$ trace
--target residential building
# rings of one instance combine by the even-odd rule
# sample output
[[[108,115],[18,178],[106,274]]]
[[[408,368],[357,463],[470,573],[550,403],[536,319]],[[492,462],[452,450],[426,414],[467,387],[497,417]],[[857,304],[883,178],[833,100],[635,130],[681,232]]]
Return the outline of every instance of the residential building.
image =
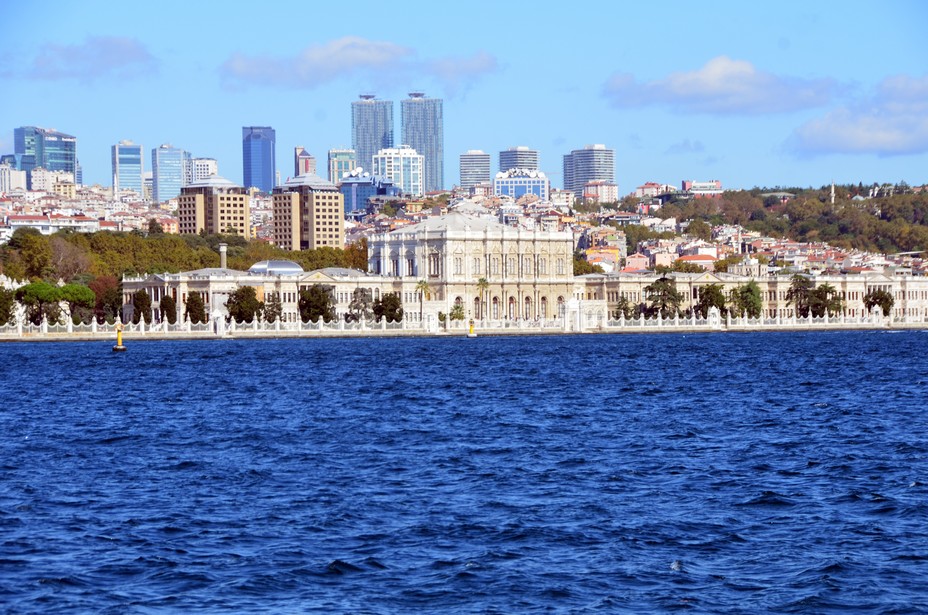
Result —
[[[584,200],[589,202],[604,203],[613,203],[619,200],[618,187],[615,183],[601,180],[595,180],[587,183],[584,187],[583,192]]]
[[[25,126],[14,129],[14,155],[19,164],[19,170],[26,171],[27,175],[27,187],[31,189],[31,173],[34,168],[41,167],[50,171],[61,171],[70,173],[79,183],[80,177],[76,151],[76,137],[53,130],[32,126]]]
[[[196,234],[203,232],[210,234],[235,234],[251,239],[251,225],[250,196],[245,188],[217,175],[213,175],[182,188],[178,200],[178,225],[180,234]]]
[[[408,145],[401,145],[396,148],[381,149],[373,158],[372,174],[390,179],[405,195],[420,196],[424,193],[424,180],[423,175],[424,157]]]
[[[22,190],[26,190],[26,172],[18,170],[8,163],[2,163],[0,166],[0,194],[5,194],[17,189]]]
[[[59,184],[74,184],[74,177],[72,173],[64,171],[54,171],[46,169],[43,167],[36,167],[31,171],[32,181],[32,190],[52,193],[56,192],[55,186]]]
[[[275,188],[272,195],[273,203],[274,243],[279,247],[289,250],[314,249],[325,246],[337,248],[344,248],[344,199],[342,194],[334,184],[314,175],[300,175]]]
[[[185,165],[186,153],[183,149],[174,147],[169,144],[163,144],[157,148],[152,149],[151,159],[153,180],[152,199],[153,203],[161,203],[178,197],[184,184]]]
[[[493,193],[498,196],[508,196],[517,200],[526,195],[531,194],[537,196],[539,201],[545,201],[549,200],[550,181],[544,173],[536,170],[514,168],[504,172],[497,173],[493,181]]]
[[[111,151],[112,177],[113,194],[126,190],[131,190],[137,193],[141,198],[144,194],[144,185],[143,181],[144,167],[143,149],[141,145],[135,144],[130,140],[124,140],[112,146]]]
[[[242,128],[243,168],[243,185],[247,188],[257,188],[264,193],[270,193],[275,185],[276,159],[276,131],[270,126],[250,126]]]
[[[460,188],[469,189],[479,184],[485,184],[490,183],[491,179],[490,170],[491,164],[490,155],[480,150],[470,150],[460,155]]]
[[[368,173],[355,171],[342,178],[339,184],[339,190],[344,198],[344,207],[346,213],[364,210],[368,207],[370,199],[375,196],[398,197],[400,190],[390,178],[375,176]]]
[[[614,150],[608,149],[602,144],[586,145],[583,149],[573,151],[563,157],[564,188],[573,192],[578,199],[582,199],[586,185],[593,181],[604,181],[610,183],[615,183]]]
[[[403,143],[407,144],[419,154],[423,156],[423,181],[425,193],[444,189],[443,162],[443,103],[442,99],[428,98],[421,92],[410,92],[408,99],[401,101],[401,118]]]
[[[499,172],[505,172],[511,169],[539,170],[539,154],[537,150],[530,149],[526,146],[511,147],[499,153]]]
[[[357,158],[355,150],[346,148],[337,148],[328,150],[328,181],[338,184],[345,175],[351,173],[357,169]]]
[[[352,147],[356,154],[356,165],[369,172],[373,170],[373,158],[380,150],[392,148],[394,144],[393,115],[393,101],[377,100],[374,94],[362,94],[359,100],[352,103],[351,111],[352,119]]]
[[[317,167],[316,158],[301,146],[297,146],[294,150],[294,176],[304,175],[305,174],[316,175]]]

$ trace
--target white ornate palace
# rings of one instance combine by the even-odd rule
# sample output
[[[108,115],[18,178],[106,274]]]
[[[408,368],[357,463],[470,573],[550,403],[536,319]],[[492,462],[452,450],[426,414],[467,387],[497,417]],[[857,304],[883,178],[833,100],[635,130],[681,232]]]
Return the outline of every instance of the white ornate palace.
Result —
[[[166,293],[175,297],[180,317],[189,293],[200,293],[211,317],[226,315],[225,303],[230,293],[240,286],[254,286],[261,301],[274,294],[282,301],[284,323],[299,321],[298,292],[317,283],[333,287],[338,317],[348,313],[355,288],[368,289],[374,301],[390,291],[399,294],[409,326],[435,328],[440,313],[449,314],[457,303],[463,307],[465,319],[480,323],[508,321],[537,322],[570,319],[582,311],[585,328],[600,326],[612,317],[621,296],[636,304],[646,303],[645,288],[660,277],[656,274],[592,274],[575,277],[572,272],[573,236],[568,232],[532,231],[505,226],[493,220],[454,212],[373,237],[368,241],[369,272],[335,268],[306,272],[290,261],[259,262],[248,271],[228,270],[223,253],[221,267],[174,274],[162,274],[123,279],[124,300],[127,304],[138,290],[147,289],[155,307]],[[870,289],[888,290],[895,297],[891,320],[910,323],[928,323],[928,278],[900,274],[864,273],[835,276],[815,276],[815,284],[831,284],[845,301],[845,317],[860,318],[868,315],[862,299]],[[734,273],[669,274],[685,298],[682,309],[686,310],[698,301],[699,289],[709,284],[719,284],[727,291],[753,280],[761,287],[764,319],[793,319],[794,311],[785,299],[791,280],[789,275],[767,276],[756,263],[748,260]]]

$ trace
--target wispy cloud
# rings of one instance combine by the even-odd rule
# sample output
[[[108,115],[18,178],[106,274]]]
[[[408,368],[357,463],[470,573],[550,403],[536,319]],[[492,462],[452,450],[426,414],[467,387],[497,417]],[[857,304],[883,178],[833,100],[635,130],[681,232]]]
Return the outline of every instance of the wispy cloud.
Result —
[[[497,58],[483,51],[468,57],[419,60],[414,49],[387,41],[374,41],[359,37],[349,36],[324,43],[311,45],[294,56],[271,57],[267,56],[249,56],[240,53],[234,54],[219,68],[224,86],[231,88],[241,88],[251,85],[272,86],[295,89],[312,89],[340,79],[361,77],[379,81],[385,78],[409,80],[424,77],[434,79],[452,93],[466,88],[482,75],[498,70]]]
[[[664,153],[670,155],[687,154],[695,154],[705,152],[705,146],[700,140],[691,140],[686,138],[680,142],[672,144]]]
[[[885,156],[915,154],[928,152],[928,75],[918,78],[903,75],[883,79],[870,97],[856,104],[843,106],[828,113],[824,116],[807,122],[795,130],[787,145],[797,154],[805,156],[838,153],[865,153]]]
[[[41,80],[66,80],[71,79],[87,82],[105,78],[127,79],[156,73],[158,69],[158,62],[142,43],[135,39],[126,37],[98,36],[87,38],[83,43],[70,45],[46,44],[40,48],[31,65],[22,73],[24,77]]]
[[[614,73],[603,87],[603,95],[616,107],[666,106],[678,112],[689,113],[754,115],[787,112],[816,107],[827,103],[838,88],[832,79],[806,79],[777,75],[759,70],[749,62],[720,56],[711,60],[696,71],[672,73],[665,78],[647,82],[638,82],[633,75],[626,73]]]

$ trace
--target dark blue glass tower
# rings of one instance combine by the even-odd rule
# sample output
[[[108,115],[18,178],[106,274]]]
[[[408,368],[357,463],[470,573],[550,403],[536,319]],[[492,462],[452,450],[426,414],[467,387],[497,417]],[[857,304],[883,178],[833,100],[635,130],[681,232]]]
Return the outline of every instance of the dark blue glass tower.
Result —
[[[273,128],[267,127],[252,126],[242,128],[243,148],[243,184],[245,188],[258,187],[262,192],[271,193],[275,185],[275,173],[276,169],[275,150],[276,134]]]

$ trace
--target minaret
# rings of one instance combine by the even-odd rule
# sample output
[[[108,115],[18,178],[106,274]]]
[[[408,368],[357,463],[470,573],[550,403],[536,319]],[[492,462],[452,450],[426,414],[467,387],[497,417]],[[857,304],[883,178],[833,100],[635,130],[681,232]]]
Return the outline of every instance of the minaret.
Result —
[[[830,195],[831,205],[835,205],[835,188],[834,179],[832,182]]]

